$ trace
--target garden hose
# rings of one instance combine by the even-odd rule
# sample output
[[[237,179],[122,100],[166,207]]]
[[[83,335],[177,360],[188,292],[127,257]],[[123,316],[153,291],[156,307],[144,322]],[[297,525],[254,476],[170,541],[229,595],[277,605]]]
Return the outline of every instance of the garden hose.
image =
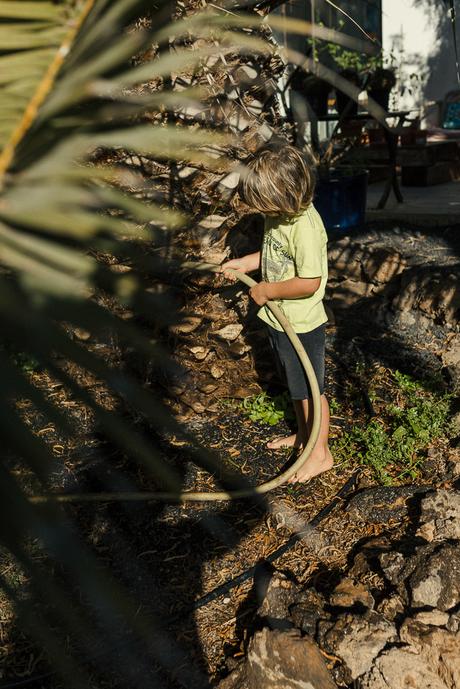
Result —
[[[109,492],[87,493],[52,494],[29,496],[29,502],[37,504],[51,502],[100,502],[153,500],[187,502],[224,501],[228,500],[254,497],[265,494],[287,482],[305,463],[309,457],[316,443],[320,431],[321,415],[321,404],[320,393],[315,373],[311,363],[300,340],[288,320],[279,307],[272,301],[268,301],[266,305],[278,321],[291,342],[299,358],[308,380],[312,394],[313,412],[313,419],[311,432],[307,443],[294,463],[278,476],[257,486],[227,491],[206,492],[188,491],[175,491]],[[221,265],[201,262],[187,262],[180,265],[183,271],[195,270],[221,273]],[[244,273],[231,269],[237,279],[250,287],[258,283]]]

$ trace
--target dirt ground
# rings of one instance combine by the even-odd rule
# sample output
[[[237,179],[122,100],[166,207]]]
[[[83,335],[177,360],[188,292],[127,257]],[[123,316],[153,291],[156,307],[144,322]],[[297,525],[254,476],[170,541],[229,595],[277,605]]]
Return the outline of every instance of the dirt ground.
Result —
[[[243,654],[257,604],[252,575],[234,587],[231,580],[254,567],[260,566],[295,534],[307,530],[305,537],[297,539],[274,564],[301,583],[311,582],[318,587],[332,585],[356,544],[364,538],[390,530],[394,534],[404,527],[406,516],[373,523],[351,519],[346,511],[346,499],[341,499],[313,531],[307,526],[353,476],[350,492],[379,483],[373,471],[356,456],[351,456],[306,485],[282,487],[260,500],[178,505],[157,503],[77,505],[65,508],[76,530],[113,577],[125,587],[143,615],[162,620],[162,627],[186,652],[177,669],[189,672],[189,687],[203,687],[217,680],[233,661]],[[448,333],[445,324],[433,322],[432,337],[421,340],[417,331],[400,335],[369,322],[371,310],[361,309],[337,311],[335,323],[328,327],[327,362],[327,394],[335,402],[331,420],[331,438],[338,439],[356,424],[366,425],[373,411],[399,395],[391,375],[395,368],[422,379],[438,374],[441,388],[449,389],[449,380],[444,378],[438,351]],[[56,489],[121,490],[155,488],[155,482],[104,439],[87,408],[44,369],[30,372],[34,384],[46,391],[47,397],[68,413],[76,430],[73,438],[64,438],[25,400],[18,402],[30,427],[49,444],[57,463],[52,477]],[[285,420],[273,427],[252,422],[236,402],[220,399],[217,413],[193,415],[186,424],[200,445],[219,454],[224,464],[248,481],[260,483],[274,476],[289,459],[288,451],[269,452],[264,448],[269,437],[290,430]],[[4,597],[1,604],[3,683],[27,680],[30,686],[56,689],[62,685],[35,644],[19,629],[11,606]],[[384,239],[415,263],[420,261],[451,266],[458,264],[458,234],[420,234],[393,229]],[[217,485],[213,476],[190,461],[189,446],[180,439],[158,435],[157,448],[180,473],[185,487],[205,491]],[[118,687],[129,656],[123,656],[130,632],[119,628],[115,645],[109,651],[103,641],[91,652],[100,668],[91,673],[93,687]],[[450,485],[454,478],[445,457],[457,451],[454,442],[442,437],[427,447],[415,483],[437,486]],[[119,404],[99,382],[89,378],[84,371],[69,367],[68,372],[110,412]],[[7,552],[1,554],[2,574],[16,590],[29,589],[29,579]],[[145,679],[157,677],[157,686],[176,685],[166,671],[156,675],[155,663],[145,654]],[[112,343],[91,345],[114,365],[122,364],[121,353]],[[29,490],[36,489],[32,473],[17,465],[24,486]],[[380,228],[368,228],[362,244],[374,242]],[[204,597],[228,582],[227,588],[205,605]],[[148,434],[153,430],[131,412],[134,423]],[[197,667],[201,678],[195,680],[190,667]],[[396,483],[414,483],[414,479],[396,479]],[[280,392],[275,380],[269,391]]]

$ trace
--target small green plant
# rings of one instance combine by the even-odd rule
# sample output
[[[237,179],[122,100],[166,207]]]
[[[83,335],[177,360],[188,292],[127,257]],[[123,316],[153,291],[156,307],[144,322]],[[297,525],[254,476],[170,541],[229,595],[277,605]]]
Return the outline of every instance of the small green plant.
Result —
[[[288,420],[293,417],[292,409],[288,393],[284,393],[271,398],[267,392],[263,392],[258,395],[251,396],[244,399],[241,404],[241,408],[248,416],[253,421],[264,424],[275,425],[284,419]]]
[[[25,373],[31,373],[40,370],[41,366],[39,362],[33,357],[23,352],[17,352],[13,357],[14,363]]]
[[[330,397],[329,402],[330,414],[333,415],[337,413],[340,409],[340,404],[336,399],[335,397]]]
[[[355,426],[331,444],[336,461],[347,463],[352,457],[372,467],[379,481],[386,484],[392,483],[393,479],[405,476],[417,477],[419,465],[423,459],[424,452],[432,441],[449,431],[450,394],[435,391],[407,375],[394,371],[393,380],[399,392],[396,403],[385,406],[379,418],[372,418],[366,426]]]

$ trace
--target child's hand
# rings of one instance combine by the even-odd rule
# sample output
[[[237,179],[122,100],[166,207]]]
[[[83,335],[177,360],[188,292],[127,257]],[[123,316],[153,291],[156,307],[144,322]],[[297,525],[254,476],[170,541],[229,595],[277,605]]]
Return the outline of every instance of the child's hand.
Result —
[[[221,272],[223,272],[226,278],[234,282],[238,279],[232,271],[227,269],[233,269],[245,273],[249,270],[243,257],[238,259],[233,259],[221,265]]]
[[[268,289],[268,283],[264,282],[261,282],[256,285],[250,288],[249,293],[251,297],[259,306],[263,306],[269,300]]]

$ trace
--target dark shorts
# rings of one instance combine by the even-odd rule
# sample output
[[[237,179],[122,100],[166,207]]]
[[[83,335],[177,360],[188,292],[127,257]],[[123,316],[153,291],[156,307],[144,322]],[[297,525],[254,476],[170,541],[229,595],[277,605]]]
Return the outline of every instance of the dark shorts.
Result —
[[[269,338],[276,360],[279,373],[287,384],[292,400],[308,399],[312,396],[306,375],[299,358],[289,339],[284,331],[278,331],[268,325]],[[325,323],[312,331],[305,333],[297,333],[308,356],[315,372],[321,395],[324,391],[325,357]]]

